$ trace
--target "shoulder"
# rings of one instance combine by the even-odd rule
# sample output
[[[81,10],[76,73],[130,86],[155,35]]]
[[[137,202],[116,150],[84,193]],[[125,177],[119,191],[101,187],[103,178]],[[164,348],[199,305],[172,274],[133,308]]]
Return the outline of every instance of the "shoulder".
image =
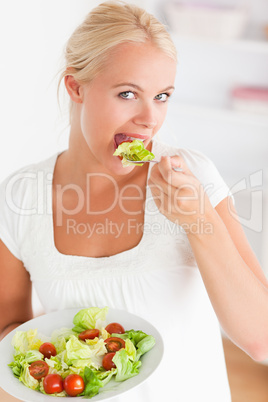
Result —
[[[47,180],[50,181],[52,180],[56,159],[58,154],[51,156],[51,157],[37,163],[31,164],[23,167],[9,175],[0,185],[0,202],[2,203],[4,198],[7,201],[11,197],[17,200],[21,197],[25,198],[29,192],[32,193],[36,190],[40,189]]]
[[[27,175],[35,174],[39,172],[47,173],[49,172],[53,173],[56,161],[59,154],[60,153],[57,153],[39,162],[30,164],[23,167],[11,173],[0,185],[3,186],[3,184],[16,177],[16,178],[20,177],[23,178],[23,176],[27,177]]]
[[[9,175],[0,185],[0,224],[9,219],[13,221],[19,219],[23,216],[30,215],[37,212],[38,204],[45,199],[45,190],[52,182],[54,168],[57,157],[57,153],[51,157],[41,162],[25,166]]]
[[[205,168],[211,166],[215,166],[213,162],[204,154],[198,150],[186,148],[179,148],[165,143],[158,140],[153,140],[153,150],[157,158],[162,158],[160,157],[166,155],[170,156],[179,155],[184,159],[188,166],[190,170],[194,172],[196,170],[200,171],[200,168],[203,167]]]

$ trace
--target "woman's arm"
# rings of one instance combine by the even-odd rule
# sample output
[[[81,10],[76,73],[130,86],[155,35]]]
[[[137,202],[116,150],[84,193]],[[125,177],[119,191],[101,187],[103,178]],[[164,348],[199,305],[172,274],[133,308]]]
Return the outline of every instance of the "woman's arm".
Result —
[[[15,257],[0,239],[0,312],[1,310],[0,319],[0,339],[1,339],[17,326],[33,317],[31,302],[31,283],[29,274],[24,267],[22,262]]]
[[[268,356],[268,283],[253,252],[248,243],[241,226],[230,212],[227,197],[214,209],[211,205],[199,182],[191,173],[181,158],[176,157],[172,163],[184,168],[184,173],[172,172],[170,158],[164,158],[159,165],[153,168],[150,180],[151,189],[159,209],[167,218],[188,228],[187,235],[196,259],[200,272],[209,296],[220,323],[227,334],[236,344],[256,360],[262,360]],[[204,228],[205,224],[210,224],[211,231],[205,232],[191,231],[191,225],[201,220]]]
[[[206,217],[213,226],[213,235],[202,234],[198,235],[189,234],[188,237],[197,261],[198,266],[215,311],[224,330],[236,344],[256,360],[262,360],[268,356],[268,288],[267,281],[246,239],[240,224],[231,217],[227,207],[227,198],[216,207],[216,212]]]

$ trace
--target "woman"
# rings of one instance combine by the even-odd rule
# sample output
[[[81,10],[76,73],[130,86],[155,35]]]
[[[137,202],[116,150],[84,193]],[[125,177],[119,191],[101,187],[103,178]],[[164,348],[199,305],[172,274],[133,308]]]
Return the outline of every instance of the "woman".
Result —
[[[175,149],[153,139],[165,119],[168,100],[174,89],[176,66],[176,50],[165,28],[152,16],[142,9],[121,3],[104,3],[95,8],[71,36],[66,49],[66,66],[62,75],[71,101],[69,149],[36,165],[29,166],[12,175],[2,184],[0,228],[1,246],[1,309],[0,326],[3,336],[23,322],[32,318],[31,297],[31,283],[33,283],[46,312],[65,308],[94,306],[124,309],[141,316],[154,324],[162,334],[165,346],[164,358],[158,370],[145,384],[127,394],[128,401],[161,401],[168,397],[173,401],[228,402],[230,397],[218,320],[231,339],[256,360],[260,360],[268,356],[268,305],[267,282],[238,222],[234,217],[234,209],[226,186],[213,164],[203,154],[183,149]],[[147,165],[123,167],[120,157],[112,155],[122,141],[130,141],[140,139],[160,162],[151,168]],[[182,167],[182,172],[173,171],[173,167]]]

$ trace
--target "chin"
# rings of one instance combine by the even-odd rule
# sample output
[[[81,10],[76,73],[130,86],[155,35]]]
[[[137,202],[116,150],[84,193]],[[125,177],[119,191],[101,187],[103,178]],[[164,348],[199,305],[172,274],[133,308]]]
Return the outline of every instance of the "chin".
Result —
[[[118,156],[113,158],[117,158],[116,159],[112,165],[112,167],[110,164],[109,168],[107,165],[108,170],[112,172],[117,175],[123,176],[128,174],[134,170],[135,166],[131,166],[125,167],[123,166],[121,161],[119,157]]]

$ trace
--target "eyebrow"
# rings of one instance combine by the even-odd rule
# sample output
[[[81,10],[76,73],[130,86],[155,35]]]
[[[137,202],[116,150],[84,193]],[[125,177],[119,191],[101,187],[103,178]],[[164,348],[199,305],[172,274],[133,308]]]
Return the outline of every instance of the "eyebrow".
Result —
[[[129,82],[122,82],[124,83],[120,83],[113,86],[112,88],[117,88],[123,86],[130,86],[142,92],[144,92],[144,90],[139,86],[133,83]],[[164,89],[162,91],[158,91],[160,92],[158,93],[167,91],[169,90],[174,89],[176,88],[173,86],[168,86],[168,87]]]

